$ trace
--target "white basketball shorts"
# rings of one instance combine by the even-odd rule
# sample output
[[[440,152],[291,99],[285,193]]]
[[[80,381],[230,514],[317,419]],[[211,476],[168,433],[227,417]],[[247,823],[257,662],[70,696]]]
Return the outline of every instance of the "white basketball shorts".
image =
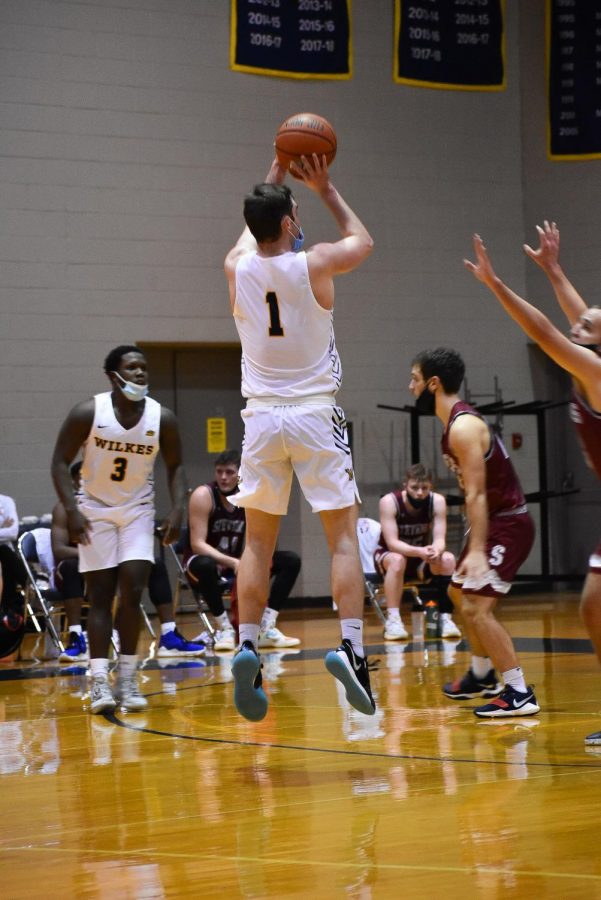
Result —
[[[154,504],[150,501],[143,501],[130,506],[110,507],[98,503],[87,497],[79,503],[80,512],[91,522],[91,541],[89,545],[79,545],[79,568],[81,573],[117,567],[121,563],[133,560],[146,560],[154,563],[154,523],[155,519]]]
[[[286,515],[294,471],[303,493],[314,512],[347,508],[360,500],[355,479],[345,416],[342,408],[322,404],[313,406],[306,402],[301,404],[272,406],[250,405],[241,412],[245,427],[240,474],[239,492],[228,499],[239,507],[248,507],[275,515]]]

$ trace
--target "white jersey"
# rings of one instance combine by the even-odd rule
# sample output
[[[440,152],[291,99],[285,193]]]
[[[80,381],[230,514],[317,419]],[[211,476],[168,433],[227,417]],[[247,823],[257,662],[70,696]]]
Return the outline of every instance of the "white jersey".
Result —
[[[112,507],[129,506],[143,501],[154,502],[153,468],[159,447],[161,407],[159,403],[147,396],[141,420],[132,428],[126,429],[117,421],[110,391],[94,396],[95,405],[94,420],[88,437],[84,445],[81,478],[80,500],[86,503],[90,500]]]
[[[242,395],[246,398],[300,398],[318,395],[335,395],[343,379],[340,360],[336,349],[333,326],[333,311],[321,308],[311,290],[306,253],[287,252],[274,257],[262,257],[255,251],[241,256],[236,268],[236,293],[234,316],[242,347]]]

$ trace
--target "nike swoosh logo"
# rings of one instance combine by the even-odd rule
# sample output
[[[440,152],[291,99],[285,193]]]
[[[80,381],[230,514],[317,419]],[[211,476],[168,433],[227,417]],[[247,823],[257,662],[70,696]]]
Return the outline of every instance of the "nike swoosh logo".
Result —
[[[101,424],[97,425],[98,430],[99,429],[109,427],[108,425],[99,425]]]
[[[528,696],[525,700],[518,703],[514,702],[513,707],[514,709],[518,709],[530,702],[534,699],[530,696]]]

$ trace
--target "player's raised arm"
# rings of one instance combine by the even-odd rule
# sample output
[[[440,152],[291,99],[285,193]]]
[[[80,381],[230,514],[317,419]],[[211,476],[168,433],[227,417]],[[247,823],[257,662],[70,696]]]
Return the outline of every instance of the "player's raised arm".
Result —
[[[556,223],[545,220],[543,227],[536,226],[539,237],[539,246],[536,250],[524,243],[524,251],[546,274],[555,292],[558,301],[571,326],[575,323],[588,306],[564,273],[559,262],[560,235]]]
[[[236,266],[241,256],[251,251],[256,251],[258,247],[257,242],[247,225],[235,244],[230,250],[226,256],[224,264],[224,268],[228,284],[230,300],[230,304],[233,310],[235,302],[235,276]],[[263,183],[268,184],[283,184],[286,176],[286,171],[280,164],[275,157]]]
[[[308,252],[309,266],[313,285],[315,276],[332,276],[351,271],[363,262],[372,251],[374,243],[367,229],[356,214],[345,201],[330,180],[325,154],[320,158],[314,153],[312,159],[302,156],[302,167],[291,162],[290,168],[305,184],[311,190],[318,195],[332,214],[342,236],[338,242],[316,244]]]
[[[601,379],[601,359],[584,346],[580,346],[572,341],[556,328],[544,314],[514,292],[496,275],[482,239],[478,235],[474,235],[474,247],[476,262],[464,260],[465,267],[494,294],[508,313],[529,337],[533,340],[559,365],[580,381],[595,394],[599,393],[598,385]]]

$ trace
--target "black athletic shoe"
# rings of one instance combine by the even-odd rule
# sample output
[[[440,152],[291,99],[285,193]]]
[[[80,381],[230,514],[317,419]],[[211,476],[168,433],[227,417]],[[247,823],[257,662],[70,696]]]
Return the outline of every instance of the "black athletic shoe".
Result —
[[[268,701],[262,687],[261,665],[259,656],[251,641],[244,641],[235,656],[232,665],[232,672],[234,680],[234,701],[239,713],[250,721],[260,721],[265,717],[268,707]]]
[[[481,679],[477,679],[470,667],[466,674],[460,679],[445,684],[442,690],[445,696],[455,700],[468,699],[473,699],[479,697],[494,697],[500,694],[503,690],[503,685],[497,681],[497,677],[494,669],[492,669]]]
[[[601,746],[601,731],[599,731],[588,735],[585,739],[585,745],[590,746]]]
[[[494,718],[524,716],[534,715],[541,711],[537,702],[532,688],[528,687],[526,692],[519,692],[507,684],[500,695],[486,705],[474,708],[474,715],[485,718]]]
[[[329,651],[325,658],[325,664],[328,671],[342,683],[345,688],[347,701],[360,712],[367,715],[374,715],[376,708],[375,702],[372,696],[367,661],[366,657],[361,658],[354,653],[350,639],[343,639],[341,646],[336,650]]]

